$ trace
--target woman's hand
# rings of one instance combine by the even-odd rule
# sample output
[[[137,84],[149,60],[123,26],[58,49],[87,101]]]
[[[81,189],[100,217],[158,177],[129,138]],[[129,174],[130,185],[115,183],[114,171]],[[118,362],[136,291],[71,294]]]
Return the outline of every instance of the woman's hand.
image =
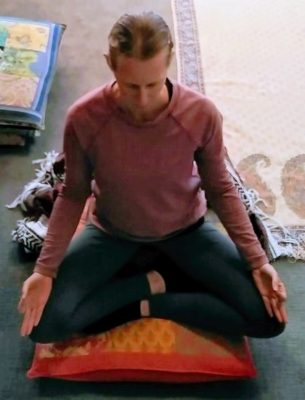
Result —
[[[284,304],[287,298],[287,294],[286,289],[284,284],[281,280],[277,272],[271,264],[267,263],[261,267],[252,271],[252,274],[256,285],[262,297],[267,310],[270,316],[272,317],[275,315],[277,319],[281,322],[288,323],[288,317],[286,309]]]
[[[37,326],[39,322],[48,299],[51,292],[52,286],[52,278],[48,277],[36,272],[34,272],[23,284],[21,297],[18,305],[18,309],[20,313],[24,314],[23,322],[21,327],[20,334],[23,336],[29,335],[31,332],[34,326]]]

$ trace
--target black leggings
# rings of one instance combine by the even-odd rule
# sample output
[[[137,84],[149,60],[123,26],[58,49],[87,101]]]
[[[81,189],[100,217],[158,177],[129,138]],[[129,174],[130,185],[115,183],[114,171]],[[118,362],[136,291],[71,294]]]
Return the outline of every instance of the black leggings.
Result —
[[[149,246],[164,254],[163,261],[149,268],[157,270],[164,276],[168,292],[151,296],[145,269],[126,272],[126,266],[139,250],[147,244],[120,239],[109,235],[89,223],[82,233],[71,242],[53,285],[52,291],[39,324],[31,333],[30,338],[36,342],[52,342],[66,339],[77,333],[89,334],[105,331],[128,321],[140,318],[140,301],[146,298],[149,302],[151,317],[169,319],[188,326],[221,334],[264,338],[276,336],[284,330],[285,325],[268,315],[261,297],[255,285],[247,263],[231,240],[219,232],[209,221],[169,239],[155,242]]]

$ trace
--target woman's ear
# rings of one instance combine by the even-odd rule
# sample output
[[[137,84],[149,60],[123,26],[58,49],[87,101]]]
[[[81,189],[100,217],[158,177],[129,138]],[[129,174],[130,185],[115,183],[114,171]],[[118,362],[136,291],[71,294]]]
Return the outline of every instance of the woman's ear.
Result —
[[[173,50],[171,50],[170,54],[168,56],[167,63],[168,67],[169,67],[175,55],[175,51]]]
[[[110,57],[108,54],[104,54],[104,56],[106,60],[107,64],[112,71],[113,71],[113,70]]]

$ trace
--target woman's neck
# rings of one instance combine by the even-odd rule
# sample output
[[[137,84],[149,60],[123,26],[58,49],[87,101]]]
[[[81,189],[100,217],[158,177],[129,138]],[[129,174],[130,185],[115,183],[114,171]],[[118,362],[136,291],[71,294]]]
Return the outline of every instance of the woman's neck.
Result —
[[[160,99],[152,109],[144,112],[136,110],[131,108],[120,99],[120,95],[118,86],[116,82],[112,87],[112,90],[115,100],[119,106],[121,108],[129,114],[131,115],[135,122],[139,123],[154,120],[168,105],[170,101],[170,97],[169,89],[165,83],[161,92]]]

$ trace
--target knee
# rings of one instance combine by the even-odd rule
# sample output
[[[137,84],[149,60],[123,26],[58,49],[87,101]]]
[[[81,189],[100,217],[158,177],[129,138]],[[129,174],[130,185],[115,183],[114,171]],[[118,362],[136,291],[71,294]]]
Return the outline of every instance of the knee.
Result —
[[[63,325],[52,319],[52,320],[48,319],[50,320],[46,321],[41,320],[38,326],[34,327],[32,331],[29,336],[29,337],[33,342],[38,343],[51,343],[62,339],[63,333],[64,332],[65,332]]]
[[[265,332],[269,335],[265,337],[274,337],[278,336],[283,333],[286,327],[286,324],[282,322],[280,322],[275,318],[271,318],[272,320],[272,322],[270,322],[268,327]]]
[[[52,315],[43,315],[38,325],[34,327],[29,337],[33,342],[38,343],[50,343],[60,341],[69,338],[72,334],[71,328],[69,323],[70,319],[65,315],[58,313],[56,316]]]
[[[30,333],[29,337],[33,342],[38,343],[43,343],[43,344],[47,343],[51,343],[56,341],[56,339],[59,340],[51,329],[47,330],[49,329],[40,328],[39,325],[37,327],[33,328],[32,332]]]
[[[35,343],[41,343],[43,344],[56,342],[65,340],[70,338],[74,334],[71,331],[61,325],[59,326],[55,326],[43,328],[41,328],[38,326],[33,329],[29,336],[30,339]]]
[[[250,337],[261,338],[270,338],[278,336],[283,333],[286,327],[286,323],[280,322],[274,317],[270,318],[270,316],[267,320],[257,322],[257,323],[253,324],[249,331],[247,335]]]
[[[30,333],[29,338],[35,343],[43,343],[41,344],[51,343],[55,341],[45,335],[37,334],[36,330],[34,330]]]

